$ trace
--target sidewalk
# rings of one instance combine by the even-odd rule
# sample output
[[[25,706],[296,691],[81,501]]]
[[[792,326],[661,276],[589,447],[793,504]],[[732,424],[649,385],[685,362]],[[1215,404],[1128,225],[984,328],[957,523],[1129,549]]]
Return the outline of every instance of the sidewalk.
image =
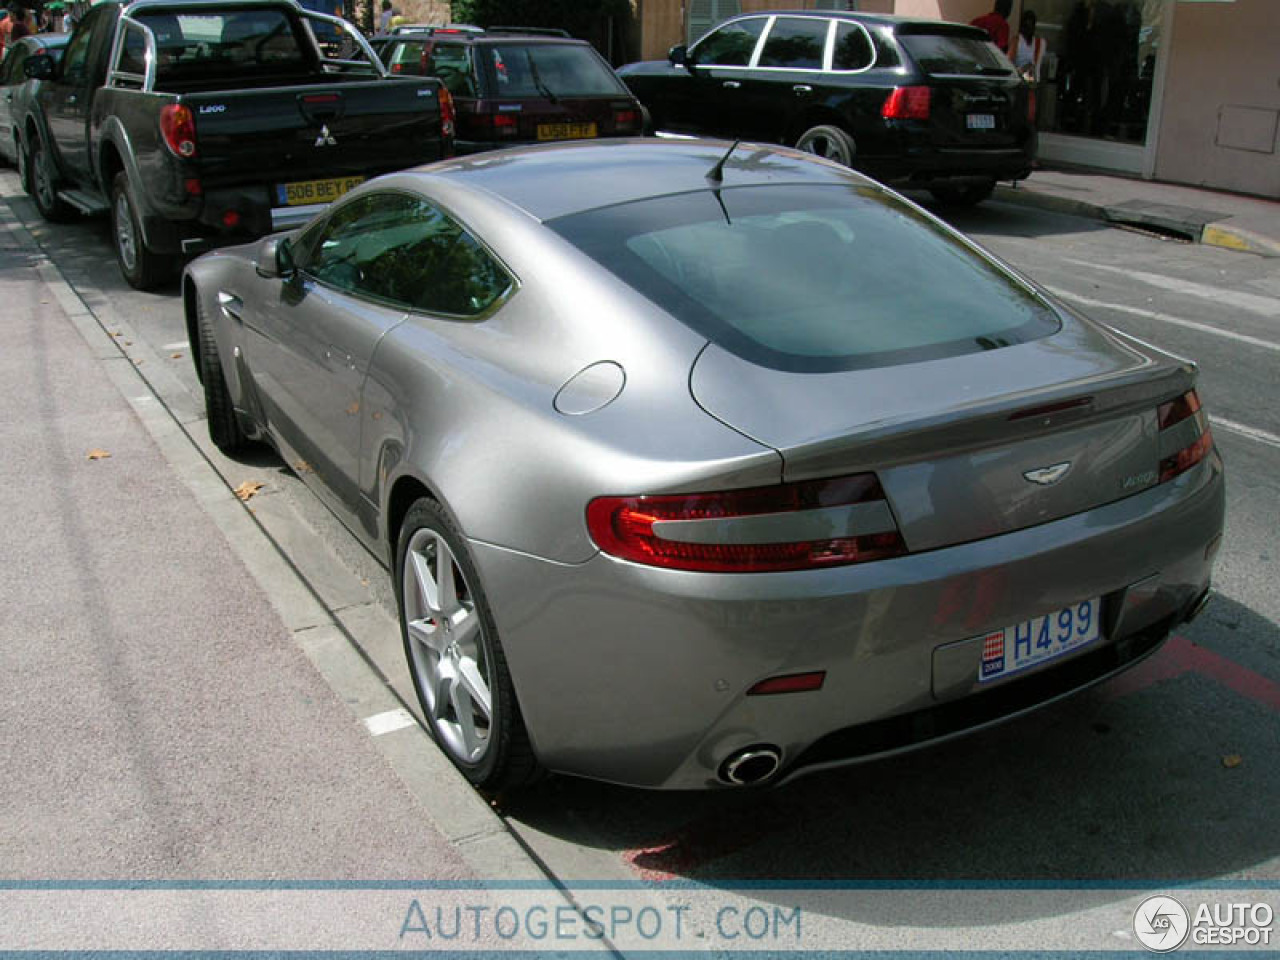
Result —
[[[1198,242],[1269,257],[1280,257],[1280,202],[1258,198],[1091,172],[1043,169],[1015,185],[999,184],[994,199],[1115,223],[1136,225],[1171,232]]]
[[[6,528],[0,542],[0,624],[0,694],[5,717],[0,736],[0,880],[130,880],[418,879],[475,882],[478,872],[386,759],[356,715],[351,697],[334,693],[304,643],[326,643],[322,627],[293,632],[212,518],[223,512],[252,529],[251,517],[204,464],[176,466],[170,446],[193,447],[123,355],[4,207],[0,205],[0,448],[0,512]]]

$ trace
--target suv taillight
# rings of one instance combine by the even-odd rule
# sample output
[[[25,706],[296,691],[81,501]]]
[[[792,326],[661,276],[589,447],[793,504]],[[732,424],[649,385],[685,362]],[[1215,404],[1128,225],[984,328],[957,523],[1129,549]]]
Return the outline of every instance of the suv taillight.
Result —
[[[1159,483],[1170,480],[1201,462],[1213,448],[1213,441],[1206,414],[1202,410],[1197,391],[1191,390],[1175,400],[1164,403],[1158,409],[1160,469]]]
[[[195,123],[191,110],[183,104],[169,104],[162,107],[160,111],[159,120],[162,137],[167,147],[174,155],[184,159],[190,159],[196,156],[197,152]]]
[[[837,478],[713,493],[597,498],[587,506],[586,519],[591,537],[604,553],[635,563],[682,570],[716,572],[760,572],[808,569],[880,560],[908,553],[876,475],[866,473]]]
[[[881,110],[882,117],[886,119],[929,119],[931,104],[931,88],[927,86],[895,87],[886,99]]]

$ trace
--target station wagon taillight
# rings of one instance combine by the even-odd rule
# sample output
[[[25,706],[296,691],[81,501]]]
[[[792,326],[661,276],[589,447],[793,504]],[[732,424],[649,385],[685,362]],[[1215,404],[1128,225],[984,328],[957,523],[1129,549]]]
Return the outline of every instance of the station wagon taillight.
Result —
[[[809,569],[876,561],[908,553],[877,476],[866,472],[844,477],[712,493],[596,498],[587,507],[587,524],[592,539],[605,554],[636,563],[679,570],[715,572],[761,572]]]
[[[886,119],[929,119],[931,107],[931,88],[927,86],[895,87],[886,99],[881,110],[882,117]]]
[[[1191,390],[1174,400],[1162,404],[1158,409],[1160,471],[1159,482],[1163,483],[1185,472],[1203,460],[1213,448],[1212,434],[1196,390]]]
[[[197,152],[195,123],[191,110],[184,104],[175,103],[163,106],[160,111],[159,120],[162,138],[167,147],[174,155],[184,159],[190,159],[196,156]]]

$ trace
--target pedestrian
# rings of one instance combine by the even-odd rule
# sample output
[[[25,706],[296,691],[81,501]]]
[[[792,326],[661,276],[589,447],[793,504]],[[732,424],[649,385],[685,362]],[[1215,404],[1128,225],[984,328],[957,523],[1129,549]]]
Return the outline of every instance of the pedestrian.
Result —
[[[7,10],[0,9],[0,60],[2,60],[6,49],[10,42],[10,35],[14,22]]]
[[[378,22],[377,33],[382,34],[390,33],[390,23],[393,13],[391,0],[382,0]]]
[[[22,6],[14,5],[10,10],[10,18],[13,22],[9,37],[10,44],[34,33],[28,12]]]
[[[61,19],[61,32],[65,34],[70,34],[74,28],[75,22],[71,7],[66,7]]]
[[[978,27],[985,30],[993,43],[1002,51],[1009,49],[1009,20],[1012,10],[1012,0],[995,0],[993,11],[971,21],[971,25]]]
[[[1035,36],[1037,18],[1034,11],[1028,9],[1023,11],[1017,36],[1010,45],[1008,53],[1022,77],[1029,82],[1039,82],[1041,69],[1045,46],[1044,38]]]

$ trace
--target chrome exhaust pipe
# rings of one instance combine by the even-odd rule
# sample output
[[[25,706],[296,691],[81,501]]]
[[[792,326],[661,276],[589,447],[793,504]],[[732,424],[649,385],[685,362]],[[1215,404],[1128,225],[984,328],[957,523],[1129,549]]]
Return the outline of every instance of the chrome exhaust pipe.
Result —
[[[720,778],[725,782],[738,786],[747,786],[761,783],[773,776],[781,764],[781,751],[772,745],[755,745],[737,751],[725,760],[720,769]]]

